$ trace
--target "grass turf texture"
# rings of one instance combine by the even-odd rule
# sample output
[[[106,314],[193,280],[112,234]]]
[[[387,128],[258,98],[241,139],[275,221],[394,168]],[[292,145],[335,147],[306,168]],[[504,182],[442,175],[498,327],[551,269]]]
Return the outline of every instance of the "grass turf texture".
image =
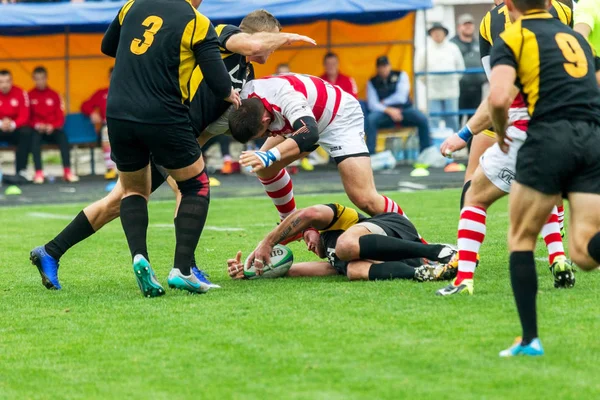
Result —
[[[62,257],[60,275],[63,291],[49,291],[42,287],[37,271],[29,264],[28,251],[52,238],[80,209],[80,205],[0,208],[0,398],[85,398],[344,399],[458,398],[462,399],[551,398],[592,399],[600,395],[597,373],[600,354],[598,306],[599,274],[578,273],[575,290],[555,290],[545,261],[538,261],[540,332],[547,355],[540,358],[500,359],[497,355],[520,331],[508,278],[506,242],[507,218],[506,201],[499,202],[488,213],[488,234],[483,248],[473,297],[439,298],[433,293],[445,283],[385,282],[349,282],[343,277],[241,281],[231,281],[226,274],[224,261],[242,249],[244,257],[275,223],[277,214],[267,198],[214,200],[196,258],[222,288],[197,297],[167,289],[167,295],[157,299],[143,298],[136,285],[124,236],[118,220]],[[455,243],[459,191],[393,193],[427,240]],[[152,264],[165,288],[174,249],[173,202],[150,203],[149,247]],[[299,206],[336,201],[350,204],[342,194],[298,197]],[[290,245],[298,261],[315,259],[298,243]],[[546,258],[542,241],[535,256]]]

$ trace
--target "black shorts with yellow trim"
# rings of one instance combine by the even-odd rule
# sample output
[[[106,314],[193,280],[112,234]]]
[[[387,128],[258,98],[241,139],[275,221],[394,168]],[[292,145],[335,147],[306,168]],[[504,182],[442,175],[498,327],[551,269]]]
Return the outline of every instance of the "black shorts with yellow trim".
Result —
[[[516,181],[545,194],[561,194],[566,197],[567,193],[585,193],[600,194],[600,124],[588,121],[578,121],[559,120],[555,121],[531,121],[527,131],[527,138],[518,153],[516,167]]]
[[[127,172],[138,171],[149,164],[151,155],[154,159],[155,163],[167,169],[179,169],[192,165],[201,157],[201,151],[191,126],[189,123],[178,123],[166,125],[146,124],[118,119],[108,118],[107,122],[111,149],[111,157],[120,171]]]

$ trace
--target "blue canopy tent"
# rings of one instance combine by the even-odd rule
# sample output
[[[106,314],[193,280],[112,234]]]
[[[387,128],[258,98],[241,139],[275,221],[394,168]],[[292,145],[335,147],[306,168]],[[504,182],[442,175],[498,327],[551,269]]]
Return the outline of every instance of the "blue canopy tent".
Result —
[[[414,22],[414,10],[431,8],[431,0],[251,0],[243,2],[236,0],[205,0],[198,9],[210,18],[215,25],[222,23],[238,24],[245,15],[256,9],[266,9],[278,18],[286,30],[311,36],[318,42],[317,47],[292,46],[274,53],[266,66],[256,66],[258,76],[272,73],[277,63],[289,63],[295,71],[320,75],[322,57],[328,51],[336,51],[340,56],[343,72],[355,77],[360,90],[373,71],[374,60],[378,55],[388,54],[394,66],[412,73]],[[113,61],[99,52],[102,34],[115,17],[123,3],[119,2],[88,2],[90,3],[12,4],[0,6],[0,67],[11,69],[18,85],[28,87],[31,72],[35,66],[42,64],[49,70],[50,84],[65,96],[68,110],[72,112],[78,111],[81,104],[94,90],[107,85],[107,71]]]
[[[254,10],[263,8],[273,13],[283,24],[290,25],[302,24],[319,20],[338,20],[361,24],[370,24],[398,19],[413,11],[432,7],[432,0],[333,0],[329,1],[315,0],[253,0],[242,2],[235,0],[205,0],[200,7],[201,12],[209,17],[215,24],[222,23],[238,24],[245,15]],[[113,2],[95,3],[97,2],[85,3],[18,4],[1,7],[0,35],[34,35],[65,32],[65,27],[70,27],[70,32],[101,33],[114,18],[122,4]]]

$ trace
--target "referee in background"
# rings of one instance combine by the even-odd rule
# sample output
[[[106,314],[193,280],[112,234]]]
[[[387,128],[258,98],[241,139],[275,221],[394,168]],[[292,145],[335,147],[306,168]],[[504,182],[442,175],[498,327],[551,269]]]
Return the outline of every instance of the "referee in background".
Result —
[[[198,64],[208,86],[217,98],[225,99],[237,106],[240,104],[239,95],[233,90],[230,77],[222,60],[216,33],[210,21],[196,10],[202,0],[130,0],[123,6],[105,34],[102,43],[102,53],[116,58],[107,103],[107,122],[113,158],[119,171],[123,192],[120,207],[121,220],[133,260],[134,273],[143,295],[149,297],[161,296],[165,293],[150,266],[147,248],[148,209],[147,203],[151,187],[149,161],[152,154],[156,163],[163,166],[177,182],[182,198],[175,221],[176,241],[174,264],[168,279],[169,286],[195,293],[202,292],[200,283],[190,270],[191,260],[205,223],[209,204],[209,183],[201,153],[190,123],[189,114],[191,74]]]
[[[600,1],[596,0],[580,0],[575,7],[574,14],[574,30],[586,38],[591,45],[597,55],[600,54]]]

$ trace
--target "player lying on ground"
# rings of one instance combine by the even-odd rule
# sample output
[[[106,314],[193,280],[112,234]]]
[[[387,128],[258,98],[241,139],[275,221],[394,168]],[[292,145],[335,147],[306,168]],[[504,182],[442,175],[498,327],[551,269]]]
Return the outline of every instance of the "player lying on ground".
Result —
[[[334,203],[325,205],[317,205],[295,211],[272,231],[266,237],[250,255],[249,262],[253,261],[258,274],[262,273],[263,266],[270,263],[270,255],[274,246],[304,232],[304,239],[309,250],[326,261],[308,262],[293,264],[286,276],[323,276],[340,274],[346,276],[351,280],[371,280],[412,279],[420,281],[450,279],[444,265],[456,251],[447,245],[435,244],[423,244],[415,227],[407,218],[397,213],[385,213],[369,218],[363,216],[353,209]],[[235,258],[228,260],[228,273],[233,279],[243,278],[242,255],[239,251]],[[442,263],[438,266],[425,264],[424,258]]]
[[[492,51],[489,105],[500,149],[509,155],[515,143],[508,135],[507,113],[513,98],[509,95],[514,82],[518,82],[530,118],[527,133],[517,155],[516,174],[509,200],[510,224],[508,243],[510,254],[510,276],[523,333],[513,346],[501,352],[499,356],[540,355],[544,352],[538,338],[536,309],[537,279],[534,254],[538,234],[552,209],[561,196],[568,196],[570,211],[569,242],[571,256],[577,265],[586,270],[596,269],[600,263],[600,145],[600,92],[598,88],[600,61],[594,54],[589,44],[583,37],[555,19],[546,10],[546,0],[506,0],[513,24],[501,34]]]
[[[301,41],[314,44],[313,40],[307,37],[290,33],[280,33],[281,26],[275,17],[262,9],[251,13],[242,20],[239,28],[231,25],[219,25],[215,28],[221,49],[221,55],[228,70],[235,90],[241,91],[243,83],[254,78],[252,62],[265,63],[272,52],[283,45]],[[111,221],[119,217],[119,206],[122,193],[122,188],[119,180],[115,187],[107,196],[85,208],[52,240],[45,245],[35,248],[31,253],[31,259],[41,273],[43,285],[50,289],[61,289],[58,274],[59,260],[70,248],[93,234]],[[197,83],[197,89],[190,105],[190,119],[196,132],[202,132],[198,140],[201,146],[212,136],[208,132],[208,125],[215,122],[228,107],[229,103],[215,97],[204,80],[199,68],[194,71],[192,81]],[[151,162],[152,191],[156,190],[165,180],[168,175],[164,170]],[[196,261],[192,259],[191,271],[201,283],[203,291],[219,286],[210,283],[203,272],[196,267]],[[175,183],[171,178],[169,182],[177,196],[177,205],[179,205],[180,195]]]
[[[454,152],[462,149],[467,146],[468,141],[471,140],[469,156],[463,189],[460,202],[460,211],[464,206],[464,197],[471,184],[474,173],[479,165],[480,159],[484,152],[496,142],[495,132],[487,128],[491,127],[491,119],[488,112],[488,100],[486,96],[482,101],[477,110],[475,115],[470,119],[462,130],[448,138],[441,147],[443,155],[449,157]],[[489,81],[490,67],[490,56],[493,42],[510,22],[507,9],[502,0],[494,0],[496,7],[486,13],[480,24],[479,39],[481,61]],[[549,12],[564,23],[572,27],[573,23],[573,0],[551,0]],[[559,222],[562,233],[564,216],[564,208],[562,201],[557,204]]]
[[[437,291],[438,295],[446,296],[463,293],[472,294],[474,289],[473,277],[478,260],[478,255],[486,233],[486,225],[487,209],[495,202],[509,193],[515,173],[517,153],[526,137],[526,130],[530,119],[524,99],[517,88],[513,86],[511,95],[514,100],[508,112],[509,124],[506,134],[511,140],[510,153],[504,154],[496,143],[484,152],[470,182],[470,187],[464,194],[464,204],[461,210],[458,231],[458,273],[456,278],[450,285]],[[555,286],[563,288],[572,287],[575,282],[574,269],[570,261],[566,259],[559,226],[557,209],[554,208],[541,232],[548,250],[550,269],[554,277]],[[506,6],[502,2],[484,17],[481,30],[486,39],[486,43],[496,42],[505,26],[490,20],[491,16],[503,15],[502,22],[508,17]],[[491,124],[491,116],[487,107],[480,107],[469,123],[474,127],[474,131],[478,132]],[[555,0],[551,9],[567,26],[571,21],[571,10]],[[454,135],[454,139],[446,140],[441,149],[443,154],[467,143],[458,135]],[[489,77],[489,55],[484,63]],[[488,54],[489,50],[484,49],[482,54]]]
[[[252,167],[278,210],[282,220],[296,210],[291,180],[285,169],[287,165],[306,156],[321,145],[336,162],[345,191],[349,198],[358,208],[371,216],[386,212],[394,212],[404,215],[402,209],[392,200],[378,193],[375,186],[368,150],[364,140],[364,118],[359,102],[351,95],[317,77],[297,74],[283,74],[254,80],[246,84],[241,92],[242,106],[229,114],[229,126],[232,136],[241,143],[270,135],[260,151],[247,151],[242,153],[240,161],[243,166]]]

